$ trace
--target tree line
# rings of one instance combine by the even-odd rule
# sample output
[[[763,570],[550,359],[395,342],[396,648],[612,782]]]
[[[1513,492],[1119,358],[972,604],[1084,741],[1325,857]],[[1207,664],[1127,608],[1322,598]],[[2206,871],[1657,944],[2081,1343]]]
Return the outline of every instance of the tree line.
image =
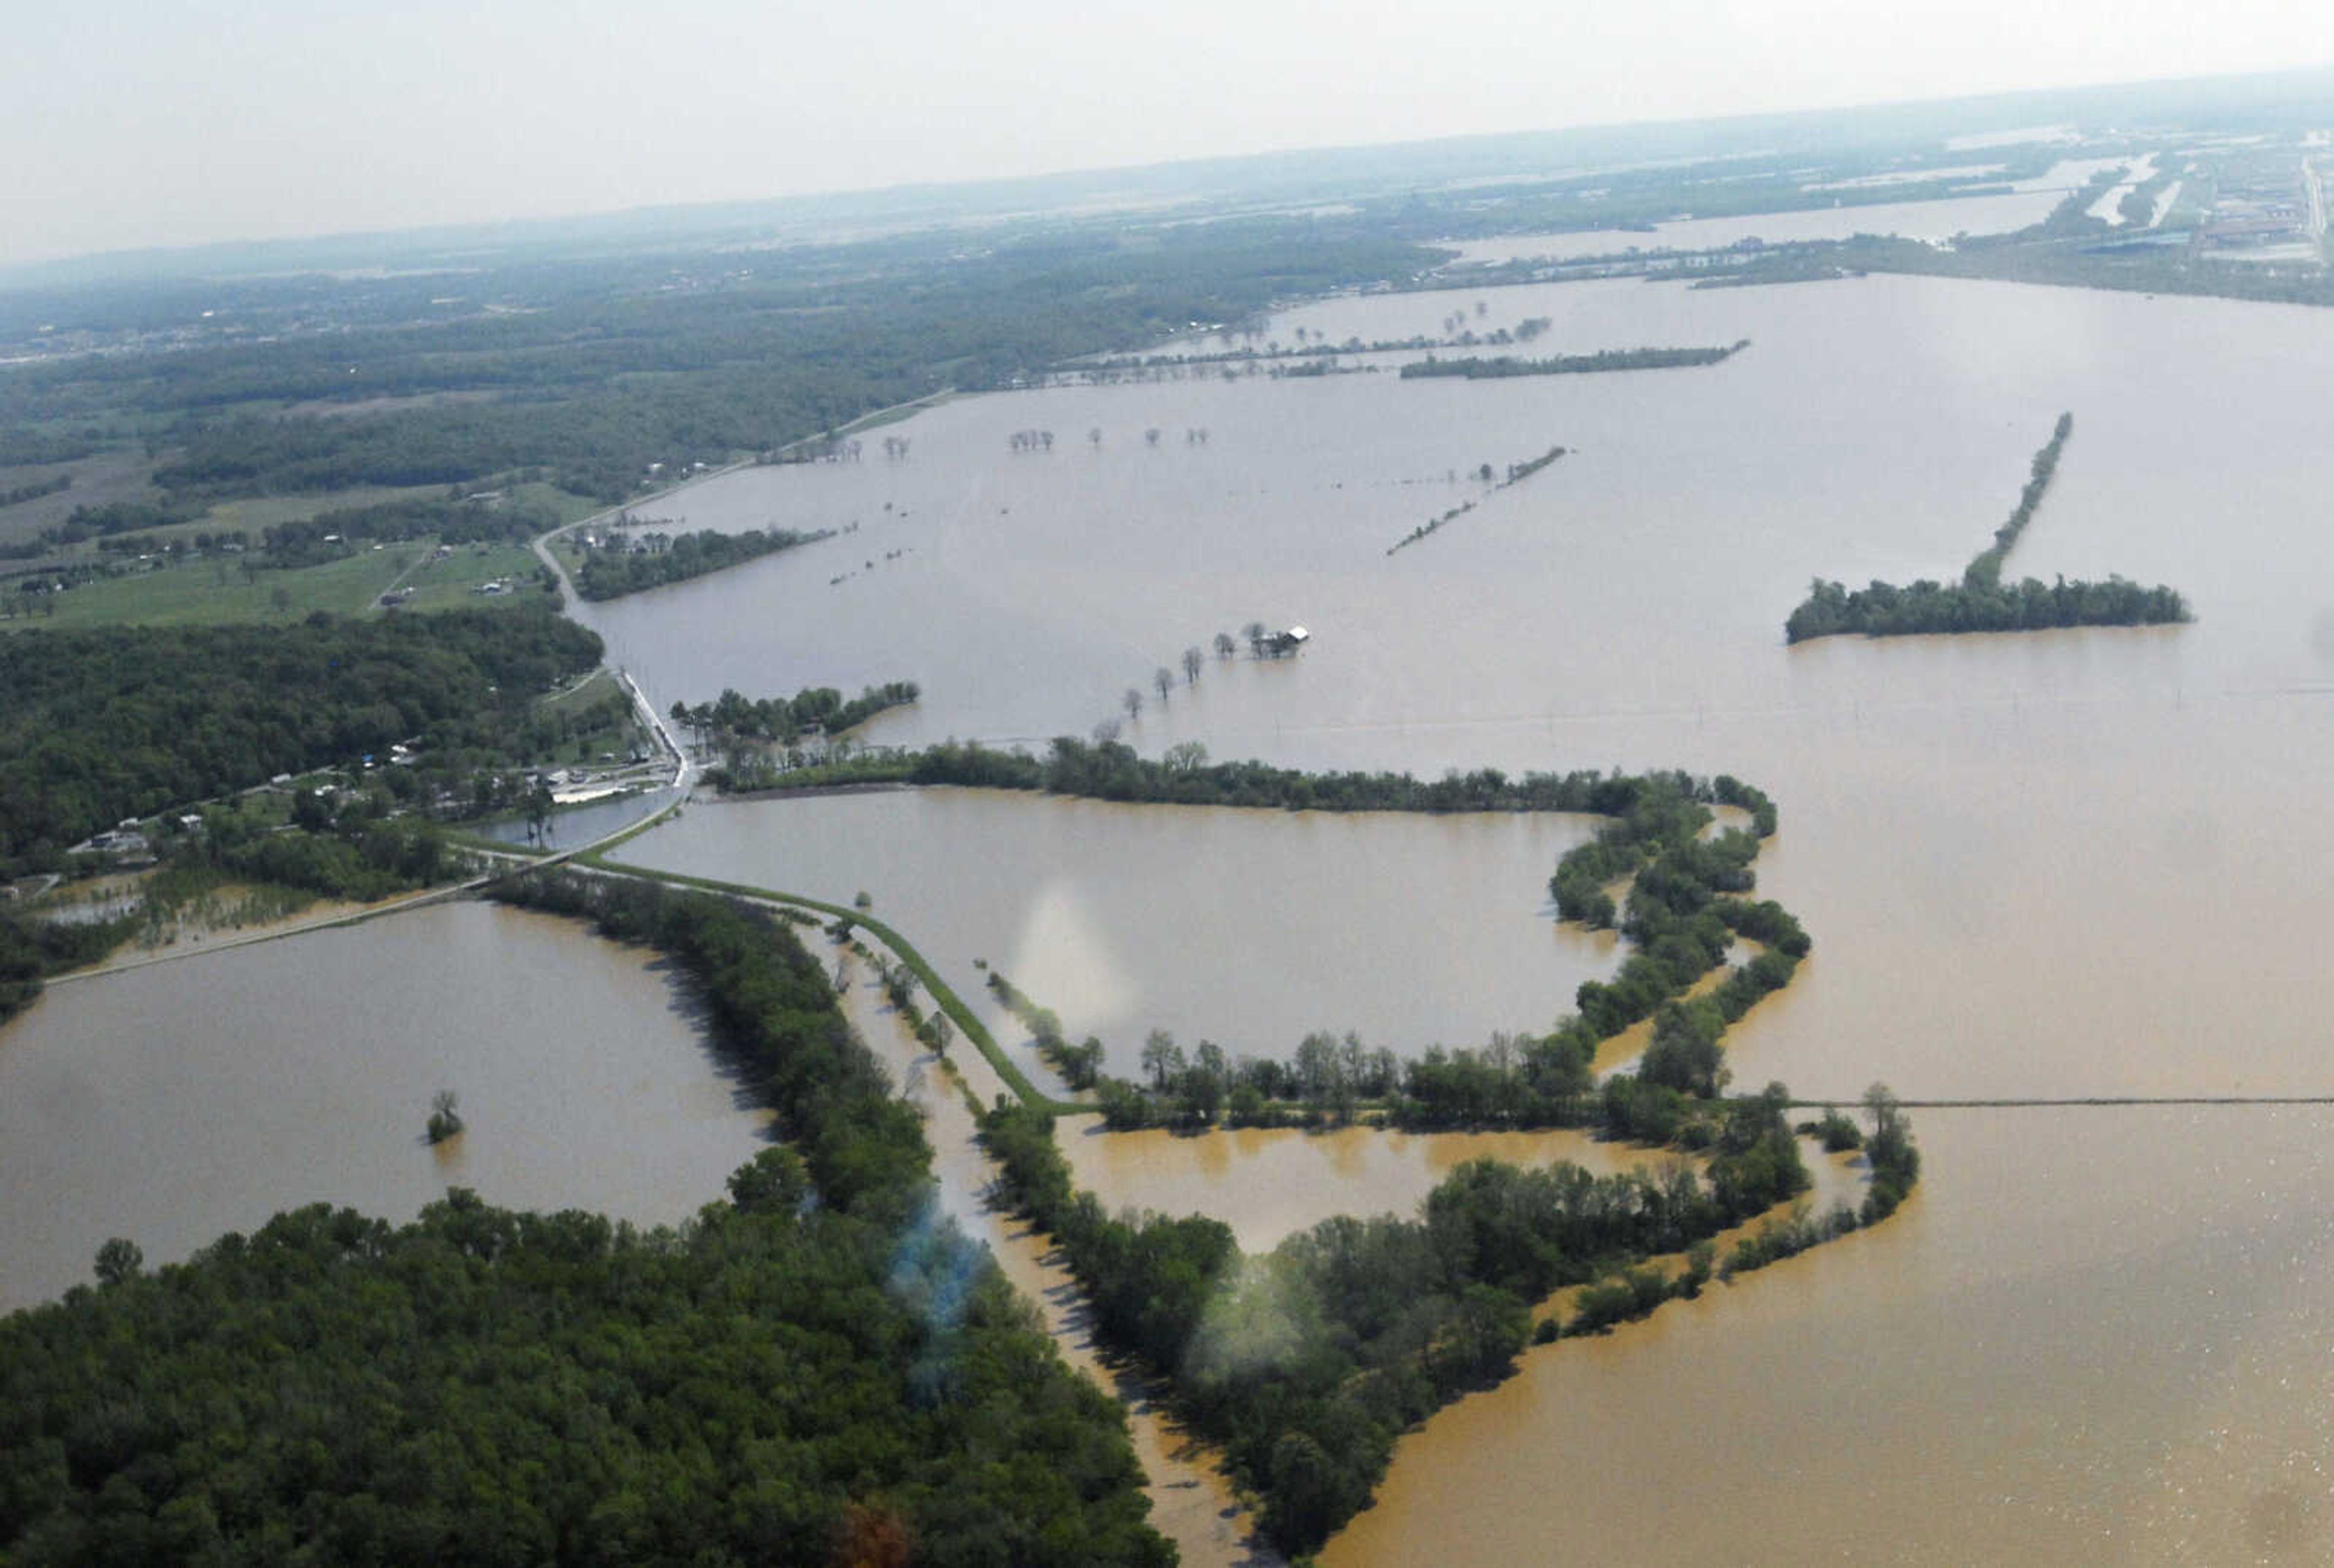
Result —
[[[46,479],[28,482],[0,491],[0,507],[11,506],[62,492],[71,487],[74,477],[69,473],[53,476]]]
[[[791,697],[749,698],[728,688],[713,702],[692,705],[675,700],[670,717],[693,732],[699,745],[750,740],[791,746],[814,729],[829,736],[842,735],[885,710],[916,702],[921,691],[914,682],[896,681],[863,688],[858,697],[846,700],[837,688],[805,688]]]
[[[1605,826],[1560,858],[1548,884],[1559,918],[1596,928],[1618,928],[1632,950],[1612,980],[1583,982],[1573,1012],[1545,1035],[1506,1038],[1480,1051],[1436,1049],[1405,1066],[1353,1039],[1307,1038],[1292,1064],[1226,1060],[1220,1046],[1195,1066],[1167,1041],[1151,1083],[1103,1077],[1095,1043],[1070,1045],[1056,1018],[993,973],[989,984],[1076,1087],[1092,1082],[1114,1126],[1349,1121],[1365,1101],[1404,1128],[1603,1124],[1618,1134],[1668,1143],[1694,1124],[1693,1101],[1714,1096],[1725,1084],[1719,1036],[1761,998],[1788,984],[1813,944],[1799,920],[1777,902],[1753,899],[1752,860],[1779,822],[1772,797],[1733,775],[1505,773],[1487,768],[1424,782],[1406,774],[1310,774],[1255,762],[1210,764],[1198,743],[1182,743],[1154,762],[1117,743],[1058,737],[1042,757],[954,742],[802,775],[1033,790],[1090,798],[1184,804],[1345,811],[1558,811],[1606,816]],[[1600,1043],[1650,1017],[1656,1022],[1642,1071],[1594,1092],[1590,1064]],[[1741,940],[1759,948],[1702,996],[1685,996]],[[1716,806],[1742,812],[1749,822],[1706,837]],[[1626,881],[1625,903],[1606,890]]]
[[[406,1227],[316,1204],[152,1273],[122,1240],[100,1249],[97,1286],[0,1322],[0,1547],[13,1563],[302,1562],[772,1563],[1172,1564],[1175,1550],[1146,1525],[1143,1478],[1116,1404],[1067,1368],[984,1252],[929,1215],[929,1150],[918,1121],[840,1017],[834,990],[786,928],[737,905],[641,882],[531,877],[517,901],[592,917],[610,934],[657,945],[679,958],[713,1012],[718,1037],[783,1113],[793,1142],[758,1156],[730,1177],[728,1196],[677,1227],[643,1231],[583,1212],[511,1214],[457,1188]]]
[[[1529,774],[1502,793],[1479,779],[1465,806],[1411,794],[1405,806],[1385,774],[1372,809],[1590,811],[1610,819],[1596,836],[1561,857],[1548,885],[1560,918],[1599,929],[1618,927],[1631,951],[1611,980],[1582,982],[1572,1012],[1545,1034],[1498,1035],[1482,1049],[1433,1047],[1407,1063],[1352,1035],[1309,1034],[1288,1062],[1230,1053],[1204,1040],[1189,1057],[1169,1034],[1154,1031],[1144,1045],[1141,1080],[1103,1074],[1100,1042],[1069,1043],[1058,1018],[992,971],[988,983],[1074,1089],[1093,1088],[1113,1128],[1345,1124],[1367,1108],[1389,1124],[1411,1130],[1595,1125],[1615,1136],[1699,1148],[1712,1136],[1707,1110],[1728,1082],[1720,1037],[1760,999],[1789,984],[1812,943],[1799,921],[1779,903],[1753,899],[1752,860],[1779,823],[1775,804],[1762,791],[1730,775]],[[1654,1025],[1638,1072],[1596,1083],[1592,1065],[1599,1044],[1649,1017]],[[1757,949],[1702,995],[1688,995],[1741,941]],[[1705,837],[1716,805],[1743,811],[1750,823]],[[1306,775],[1268,769],[1264,777],[1288,791]],[[1607,886],[1626,881],[1626,903],[1615,904]],[[970,782],[983,775],[969,769],[947,782]]]
[[[43,978],[98,961],[126,939],[137,927],[134,913],[106,921],[66,922],[26,916],[6,906],[0,906],[0,1024],[4,1024],[38,997]]]
[[[2167,586],[2145,587],[2112,574],[2104,582],[2069,582],[2061,574],[2050,585],[2030,577],[2006,586],[2001,580],[2003,564],[2047,493],[2073,427],[2071,412],[2061,412],[2049,440],[2035,455],[2018,504],[1987,548],[1972,558],[1957,585],[1924,579],[1904,587],[1876,581],[1862,591],[1818,578],[1812,582],[1808,596],[1786,620],[1786,639],[1790,644],[1832,635],[1886,636],[2025,630],[2081,626],[2177,624],[2194,619],[2184,596]]]
[[[578,593],[586,600],[603,601],[702,575],[831,536],[832,530],[804,532],[776,528],[727,534],[707,529],[672,536],[660,548],[632,550],[613,548],[588,551],[572,574]]]
[[[1528,360],[1514,357],[1442,359],[1432,357],[1403,365],[1399,372],[1401,379],[1442,379],[1486,380],[1656,369],[1701,367],[1720,363],[1750,346],[1747,338],[1724,347],[1669,348],[1645,347]]]

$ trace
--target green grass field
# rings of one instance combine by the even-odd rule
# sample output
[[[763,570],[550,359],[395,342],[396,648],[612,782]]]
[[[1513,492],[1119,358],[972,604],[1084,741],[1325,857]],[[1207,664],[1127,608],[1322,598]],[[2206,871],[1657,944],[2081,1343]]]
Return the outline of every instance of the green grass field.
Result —
[[[415,591],[402,608],[411,611],[505,605],[543,596],[535,576],[540,563],[528,547],[521,544],[502,544],[482,546],[468,544],[455,546],[452,555],[442,561],[424,560],[403,583]],[[482,583],[507,579],[516,591],[498,595],[481,595],[473,591]],[[434,545],[391,546],[392,550],[417,547],[426,555],[433,553]]]
[[[9,593],[8,615],[0,629],[28,630],[291,620],[318,610],[350,616],[376,610],[381,595],[397,584],[416,590],[402,608],[409,611],[516,604],[542,597],[535,556],[523,545],[458,546],[445,561],[434,560],[434,540],[416,540],[384,545],[322,565],[291,570],[246,572],[234,557],[215,557],[87,583],[63,594],[35,597]],[[516,592],[491,596],[474,593],[477,585],[499,579],[511,580]]]

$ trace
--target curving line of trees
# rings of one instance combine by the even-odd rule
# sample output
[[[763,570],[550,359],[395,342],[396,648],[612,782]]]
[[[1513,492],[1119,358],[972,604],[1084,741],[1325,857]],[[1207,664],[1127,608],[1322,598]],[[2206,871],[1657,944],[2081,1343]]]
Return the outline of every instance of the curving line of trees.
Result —
[[[572,574],[578,592],[585,600],[603,601],[703,575],[831,536],[832,529],[805,533],[783,528],[726,534],[708,529],[670,537],[660,547],[634,551],[613,548],[589,552]]]

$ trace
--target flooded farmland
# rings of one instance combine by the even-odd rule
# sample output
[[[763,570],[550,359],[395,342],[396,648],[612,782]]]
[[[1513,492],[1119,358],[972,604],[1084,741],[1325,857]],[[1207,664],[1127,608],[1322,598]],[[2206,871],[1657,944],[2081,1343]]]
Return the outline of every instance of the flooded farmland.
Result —
[[[737,1103],[732,1085],[708,1053],[689,996],[650,956],[598,939],[574,923],[473,904],[448,906],[55,987],[0,1038],[0,1180],[11,1200],[0,1212],[0,1309],[27,1304],[88,1280],[92,1254],[109,1236],[131,1238],[153,1263],[175,1261],[228,1230],[253,1231],[281,1208],[321,1201],[402,1219],[458,1184],[510,1208],[586,1208],[643,1224],[675,1223],[723,1195],[725,1177],[764,1145],[765,1115]],[[455,1090],[469,1130],[433,1150],[420,1139],[433,1093]]]
[[[1357,1030],[1368,1044],[1412,1053],[1430,1044],[1480,1045],[1495,1031],[1542,1030],[1584,980],[1607,976],[1617,961],[1616,937],[1556,927],[1546,885],[1558,856],[1592,832],[1595,819],[1552,816],[1289,813],[1053,802],[1015,793],[949,789],[699,806],[620,851],[627,862],[783,890],[843,904],[867,891],[876,915],[909,935],[1006,1041],[1027,1034],[980,985],[982,960],[1061,1016],[1071,1037],[1100,1036],[1114,1072],[1134,1074],[1145,1034],[1164,1028],[1188,1048],[1210,1038],[1235,1053],[1286,1056],[1308,1032]]]
[[[1877,277],[1785,289],[1702,292],[1635,283],[1326,301],[1274,320],[1271,334],[1394,340],[1465,311],[1478,331],[1547,314],[1549,351],[1754,341],[1720,368],[1480,383],[1205,377],[971,400],[911,420],[906,461],[738,476],[687,509],[860,520],[851,543],[594,613],[664,697],[914,678],[926,700],[874,727],[875,740],[1082,735],[1177,650],[1256,618],[1314,630],[1301,659],[1219,666],[1124,730],[1147,753],[1180,740],[1308,767],[1670,765],[1737,772],[1775,793],[1784,828],[1760,858],[1761,886],[1808,921],[1817,957],[1733,1037],[1737,1079],[1849,1097],[1880,1078],[1908,1097],[2315,1094],[2328,1088],[2312,997],[2334,833],[2313,806],[2334,678],[2334,544],[2311,523],[2324,486],[2309,369],[2334,352],[2334,321],[2296,309]],[[1642,1543],[1648,1489],[1704,1554],[1750,1498],[1801,1519],[1847,1509],[1840,1541],[1916,1563],[1966,1560],[1968,1523],[2093,1561],[2212,1560],[2251,1529],[2324,1544],[2324,1292],[2311,1289],[2334,1187],[2313,1151],[2318,1112],[2233,1109],[1922,1112],[1929,1168],[1920,1197],[1888,1227],[1592,1345],[1535,1352],[1524,1379],[1441,1415],[1400,1449],[1381,1505],[1330,1548],[1333,1561],[1514,1560],[1524,1538]],[[1809,581],[1953,575],[2010,509],[2029,456],[2063,409],[2077,426],[2056,486],[2009,570],[2172,582],[2199,613],[2187,628],[1782,646],[1779,623]],[[980,919],[986,879],[946,875],[911,895],[930,924]],[[1463,474],[1560,443],[1573,452],[1521,486],[1480,496]],[[1275,1183],[1234,1176],[1214,1187],[1227,1218],[1256,1223]],[[1548,1490],[1511,1467],[1570,1454],[1598,1484]],[[1392,560],[1385,544],[1464,498],[1475,509]],[[1023,427],[1064,433],[1051,457],[1013,457],[1006,438]],[[1711,1462],[1711,1433],[1760,1433]],[[1922,1415],[1874,1430],[1876,1409]]]
[[[2334,839],[2319,785],[2334,747],[2334,565],[2319,382],[2334,354],[2334,316],[2291,308],[1905,278],[1706,293],[1638,282],[1329,300],[1275,318],[1272,335],[1398,340],[1463,311],[1479,331],[1548,316],[1544,351],[1752,341],[1717,368],[1477,382],[1220,375],[965,399],[902,423],[905,458],[739,472],[664,504],[691,526],[858,526],[833,541],[579,612],[660,703],[912,678],[925,696],[866,738],[1042,743],[1117,718],[1130,744],[1321,768],[1681,766],[1751,779],[1782,809],[1760,881],[1808,924],[1816,957],[1730,1038],[1736,1080],[1848,1098],[1880,1078],[1906,1098],[2323,1095],[2330,1087],[2318,995]],[[1444,1411],[1403,1442],[1379,1501],[1327,1549],[1336,1564],[1542,1560],[1702,1561],[1777,1538],[1817,1560],[2159,1562],[2321,1561],[2333,1537],[2328,1115],[2322,1109],[2223,1106],[1916,1111],[1925,1178],[1895,1220],[1596,1341],[1532,1351],[1517,1380]],[[626,849],[634,860],[846,899],[862,889],[972,997],[981,957],[1121,1053],[1153,1025],[1267,1051],[1323,1025],[1404,1049],[1546,1024],[1610,955],[1550,924],[1538,900],[1573,822],[1263,817],[935,792],[698,806]],[[1992,535],[2059,410],[2077,420],[2057,481],[2008,571],[2170,582],[2200,618],[2183,628],[1783,646],[1780,623],[1812,579],[1950,577]],[[286,1180],[151,1232],[99,1218],[164,1253],[290,1197],[432,1193],[410,1138],[447,1072],[470,1108],[497,1072],[486,1045],[603,1026],[517,1007],[454,1058],[368,1049],[347,1188]],[[1338,1178],[1338,1147],[1225,1140],[1220,1150],[1078,1151],[1115,1202],[1199,1202],[1261,1239]],[[352,955],[340,994],[392,998],[420,972],[439,998],[495,997],[511,968],[468,975],[443,942],[400,957],[396,922],[300,951]],[[196,975],[229,987],[241,957],[102,983],[158,987],[71,1044],[101,1063],[140,1017],[172,1016],[193,1045],[246,1023],[202,1022]],[[540,1155],[490,1198],[617,1206],[575,1171],[640,1109],[623,1103],[601,1135],[538,1117]],[[1314,630],[1299,659],[1216,660],[1129,719],[1122,694],[1250,620]],[[93,1101],[125,1127],[117,1158],[153,1171],[169,1087],[122,1070]],[[62,1010],[114,1004],[61,991],[0,1040],[0,1090],[31,1061],[65,1085]],[[323,1155],[250,1154],[290,1134],[239,1108],[202,1160],[334,1171]],[[753,1130],[718,1120],[736,1148],[683,1179],[644,1153],[642,1204],[711,1197]],[[1358,1209],[1417,1178],[1393,1145],[1359,1153]],[[43,1139],[86,1113],[9,1127],[0,1159],[54,1159]],[[1507,490],[1466,476],[1562,444],[1567,456]],[[256,1071],[203,1103],[241,1107],[283,1077]],[[1462,501],[1473,508],[1397,557],[1386,546]],[[305,967],[276,976],[268,1005],[325,989]],[[681,1038],[661,1082],[712,1082]],[[1057,432],[1050,454],[1011,448],[1027,428]],[[581,971],[612,956],[562,934]]]

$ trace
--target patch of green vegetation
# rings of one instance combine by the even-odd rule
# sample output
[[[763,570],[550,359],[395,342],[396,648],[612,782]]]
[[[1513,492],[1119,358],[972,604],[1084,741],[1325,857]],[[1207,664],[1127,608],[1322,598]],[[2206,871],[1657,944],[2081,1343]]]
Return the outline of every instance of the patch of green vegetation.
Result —
[[[471,607],[502,608],[540,601],[550,592],[541,578],[542,563],[526,545],[508,543],[457,545],[445,559],[425,558],[401,583],[413,592],[399,608],[408,611],[430,611]],[[501,592],[483,593],[478,591],[488,584],[503,584]]]
[[[262,556],[217,553],[198,557],[158,558],[111,575],[82,580],[62,592],[33,593],[14,585],[0,590],[0,627],[66,630],[124,626],[288,622],[318,611],[348,617],[381,608],[381,595],[396,588],[414,591],[399,607],[417,612],[542,601],[547,592],[536,557],[522,544],[459,544],[440,560],[433,536],[369,547],[309,566],[270,568]],[[506,584],[506,592],[484,595],[475,591],[489,582]]]
[[[984,1252],[930,1214],[931,1151],[918,1118],[843,1018],[828,978],[786,928],[757,910],[629,879],[522,878],[512,896],[669,953],[699,986],[719,1048],[790,1136],[731,1175],[728,1202],[706,1206],[677,1230],[639,1231],[589,1213],[506,1214],[458,1188],[407,1227],[315,1204],[150,1274],[134,1244],[115,1238],[98,1249],[94,1288],[0,1323],[0,1545],[29,1561],[742,1562],[801,1564],[925,1562],[1167,1568],[1174,1549],[1146,1525],[1143,1477],[1115,1403],[1066,1367]],[[451,1135],[451,1093],[440,1095],[429,1136]]]
[[[286,622],[317,612],[352,616],[365,610],[423,554],[423,545],[409,544],[354,554],[325,564],[303,569],[246,572],[228,554],[174,564],[159,563],[80,583],[63,592],[34,594],[5,590],[16,614],[0,626],[71,630],[133,626]]]
[[[1531,1304],[1558,1288],[1640,1269],[1655,1255],[1696,1249],[1676,1283],[1651,1273],[1584,1303],[1575,1332],[1588,1332],[1702,1288],[1715,1235],[1804,1191],[1809,1180],[1783,1111],[1789,1096],[1779,1086],[1720,1106],[1703,1172],[1683,1164],[1601,1178],[1566,1161],[1530,1170],[1487,1159],[1466,1163],[1428,1195],[1415,1219],[1333,1217],[1261,1255],[1243,1255],[1228,1225],[1206,1217],[1108,1211],[1093,1193],[1077,1190],[1046,1110],[1000,1101],[983,1120],[982,1139],[1002,1167],[1000,1191],[1058,1245],[1093,1307],[1098,1337],[1162,1380],[1178,1418],[1222,1449],[1236,1481],[1259,1499],[1262,1528],[1285,1552],[1310,1552],[1369,1503],[1401,1434],[1445,1404],[1509,1376],[1530,1332]],[[1791,1244],[1854,1232],[1865,1217],[1845,1207],[1792,1234]]]
[[[256,541],[265,529],[288,523],[308,521],[330,512],[401,501],[429,501],[444,496],[444,486],[362,486],[341,491],[227,498],[213,502],[199,519],[176,526],[178,533],[247,531]]]
[[[4,1023],[35,999],[44,977],[97,961],[130,935],[138,918],[133,914],[109,920],[66,922],[24,915],[0,905],[0,1023]]]
[[[1398,374],[1402,380],[1433,379],[1494,380],[1524,377],[1596,373],[1644,370],[1702,367],[1721,363],[1750,345],[1746,338],[1729,346],[1677,348],[1642,347],[1529,360],[1512,357],[1439,359],[1432,357],[1403,365]]]

